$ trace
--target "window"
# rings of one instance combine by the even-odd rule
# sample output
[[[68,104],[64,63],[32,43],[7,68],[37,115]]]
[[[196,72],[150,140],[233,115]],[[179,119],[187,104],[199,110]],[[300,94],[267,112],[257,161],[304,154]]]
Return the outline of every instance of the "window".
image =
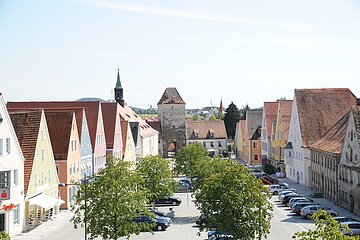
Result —
[[[13,176],[14,181],[14,185],[17,186],[18,184],[18,169],[15,169],[14,172],[14,178]]]
[[[9,188],[10,186],[10,172],[8,171],[2,171],[4,172],[0,172],[0,188]]]
[[[44,160],[45,158],[45,153],[43,148],[41,151],[41,159]]]
[[[4,155],[3,154],[3,139],[0,139],[0,156]]]
[[[11,150],[10,152],[11,149],[10,148],[11,145],[10,142],[10,138],[6,138],[6,153],[9,154],[10,154]]]
[[[253,142],[253,148],[257,148],[257,142]]]
[[[71,175],[72,173],[72,164],[70,164],[70,168],[69,169]],[[96,160],[96,159],[95,158],[95,160]]]
[[[353,150],[354,149],[350,148],[350,162],[352,162],[353,158]]]
[[[41,172],[41,183],[44,183],[44,172]]]
[[[291,151],[289,149],[288,154],[288,156],[291,157]]]
[[[20,206],[21,205],[16,205],[13,211],[13,225],[18,224],[19,224],[20,208],[19,210]]]
[[[206,149],[206,142],[203,142],[203,145]]]
[[[44,139],[44,132],[45,131],[41,130],[41,141],[45,140]]]
[[[254,156],[254,160],[257,161],[258,159],[258,155],[256,153]]]
[[[210,146],[213,147],[214,147],[214,142],[210,142]]]
[[[37,174],[35,174],[35,185],[36,187],[38,183],[37,178]]]
[[[51,170],[49,168],[48,173],[48,182],[52,181],[51,180]]]
[[[220,140],[218,143],[218,147],[222,147],[222,144]]]

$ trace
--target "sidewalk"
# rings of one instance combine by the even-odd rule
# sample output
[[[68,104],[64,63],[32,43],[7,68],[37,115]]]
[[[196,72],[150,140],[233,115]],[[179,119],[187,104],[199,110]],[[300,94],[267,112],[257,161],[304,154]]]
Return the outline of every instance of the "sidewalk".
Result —
[[[61,210],[58,216],[51,220],[49,220],[43,223],[32,230],[28,232],[26,232],[16,235],[11,238],[14,240],[31,240],[50,239],[47,237],[52,235],[52,234],[60,229],[64,229],[63,227],[70,224],[69,222],[74,213],[69,210]]]
[[[310,194],[314,192],[309,188],[302,185],[296,183],[288,179],[282,178],[280,178],[280,183],[288,183],[289,187],[292,188],[296,189],[296,191],[300,194],[313,200],[314,202],[319,204],[325,207],[331,208],[331,209],[336,211],[339,212],[339,216],[343,216],[350,217],[357,219],[360,221],[360,216],[357,216],[349,211],[343,208],[336,205],[332,202],[324,198],[311,198],[307,196]]]

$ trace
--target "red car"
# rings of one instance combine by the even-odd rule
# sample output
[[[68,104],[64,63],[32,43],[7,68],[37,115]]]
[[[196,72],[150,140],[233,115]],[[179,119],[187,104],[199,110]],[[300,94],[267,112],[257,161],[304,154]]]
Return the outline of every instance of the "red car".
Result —
[[[278,184],[279,182],[279,180],[275,178],[272,178],[266,174],[263,174],[263,175],[256,177],[259,179],[261,179],[263,184],[269,185],[274,184]]]

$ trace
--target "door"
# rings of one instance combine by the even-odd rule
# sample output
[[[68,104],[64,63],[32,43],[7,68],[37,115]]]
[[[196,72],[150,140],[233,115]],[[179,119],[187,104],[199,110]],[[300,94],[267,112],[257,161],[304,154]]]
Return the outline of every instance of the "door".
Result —
[[[3,231],[5,231],[5,214],[0,214],[0,232]]]
[[[354,198],[351,194],[350,196],[350,210],[353,214],[354,212]]]

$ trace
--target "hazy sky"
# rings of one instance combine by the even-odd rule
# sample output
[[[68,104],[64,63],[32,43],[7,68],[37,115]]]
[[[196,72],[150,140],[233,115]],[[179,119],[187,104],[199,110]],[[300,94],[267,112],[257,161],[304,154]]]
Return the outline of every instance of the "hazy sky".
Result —
[[[156,105],[166,87],[176,87],[187,104],[187,108],[201,107],[209,104],[218,105],[222,97],[225,107],[232,101],[240,107],[248,103],[252,107],[261,107],[264,101],[271,101],[281,97],[292,98],[294,88],[332,87],[348,87],[360,98],[360,1],[304,0],[300,1],[278,0],[181,0],[176,1],[92,0],[0,0],[0,90],[7,101],[18,100],[70,100],[86,97],[98,97],[112,100],[118,64],[120,70],[125,99],[131,105],[146,108],[150,105]]]

